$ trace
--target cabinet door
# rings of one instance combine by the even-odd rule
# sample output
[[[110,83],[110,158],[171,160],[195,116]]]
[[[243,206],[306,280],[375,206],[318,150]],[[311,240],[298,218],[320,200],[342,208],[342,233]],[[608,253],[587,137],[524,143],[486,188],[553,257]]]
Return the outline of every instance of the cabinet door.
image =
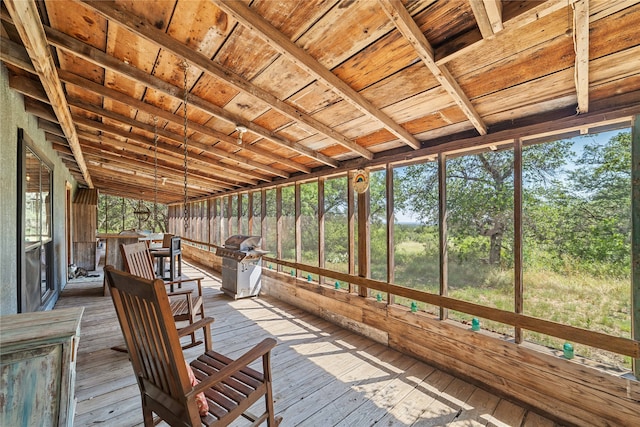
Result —
[[[61,384],[62,380],[60,371],[63,360],[63,347],[61,343],[29,349],[18,350],[2,354],[0,361],[0,403],[0,426],[57,426],[60,407]]]

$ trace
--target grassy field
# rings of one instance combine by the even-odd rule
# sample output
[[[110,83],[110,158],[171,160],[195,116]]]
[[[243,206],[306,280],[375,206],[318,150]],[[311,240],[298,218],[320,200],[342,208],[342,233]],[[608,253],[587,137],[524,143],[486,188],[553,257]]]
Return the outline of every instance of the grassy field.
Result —
[[[535,270],[524,270],[524,313],[531,316],[604,333],[609,335],[630,338],[631,332],[630,279],[602,278],[576,272],[561,274],[540,268]],[[513,272],[500,270],[486,265],[469,262],[457,264],[449,262],[449,296],[463,300],[505,310],[512,311],[514,306]],[[429,259],[424,254],[424,247],[416,242],[404,242],[396,247],[396,258],[401,262],[396,264],[396,283],[433,292],[438,292],[438,258]],[[631,358],[574,343],[576,354],[606,365],[621,368],[631,368]],[[528,341],[560,350],[565,340],[527,331],[524,338]],[[506,335],[513,336],[513,328],[508,325],[482,320],[482,327]],[[451,318],[470,322],[472,316],[461,313],[450,312]],[[437,308],[420,304],[420,309],[437,314]]]

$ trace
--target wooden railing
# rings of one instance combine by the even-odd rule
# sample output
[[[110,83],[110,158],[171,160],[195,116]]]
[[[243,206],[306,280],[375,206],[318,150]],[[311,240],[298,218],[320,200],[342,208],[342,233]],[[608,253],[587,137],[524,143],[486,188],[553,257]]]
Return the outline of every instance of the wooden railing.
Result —
[[[315,266],[264,256],[263,261],[295,269],[349,283],[375,290],[444,308],[449,309],[523,329],[548,335],[634,358],[640,358],[640,342],[629,338],[617,337],[598,332],[517,313],[481,305],[445,296],[438,295],[415,289],[397,285],[386,282],[335,271]],[[194,246],[198,245],[207,247],[209,251],[219,245],[182,238],[183,241]]]
[[[433,294],[419,290],[392,284],[385,282],[339,272],[305,264],[287,261],[265,256],[263,260],[272,263],[334,279],[347,283],[351,283],[371,289],[453,310],[535,332],[544,334],[571,341],[634,358],[640,357],[640,342],[632,339],[617,337],[585,329],[508,311],[481,305],[444,296]]]

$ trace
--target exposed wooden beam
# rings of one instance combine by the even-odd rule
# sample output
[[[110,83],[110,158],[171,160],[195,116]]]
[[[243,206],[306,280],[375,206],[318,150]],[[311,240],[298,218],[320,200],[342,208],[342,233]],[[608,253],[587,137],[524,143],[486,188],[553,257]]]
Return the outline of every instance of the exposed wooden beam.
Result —
[[[254,185],[257,184],[256,179],[266,181],[270,181],[265,176],[254,172],[244,171],[241,173],[232,174],[219,165],[216,160],[205,158],[200,156],[190,155],[188,160],[192,167],[201,167],[215,169],[220,176],[226,176],[234,180],[239,183],[243,182]],[[150,148],[152,144],[148,139],[143,136],[131,133],[118,128],[79,116],[73,116],[79,127],[83,127],[99,131],[116,137],[123,138],[143,144],[145,146],[137,149],[147,150],[151,154]],[[167,156],[167,160],[172,161],[179,161],[183,153],[182,148],[159,142],[158,146],[159,150],[159,155]],[[133,149],[134,145],[123,142],[119,142],[122,146],[129,150]],[[87,135],[85,137],[89,138],[91,136]],[[254,177],[252,179],[247,177]]]
[[[283,171],[220,149],[213,146],[209,145],[190,139],[189,144],[192,150],[201,150],[242,168],[255,169],[259,169],[270,174],[284,178],[288,178],[289,174]],[[121,123],[139,129],[154,133],[154,126],[150,124],[141,122],[119,114],[101,108],[89,103],[75,99],[69,99],[69,104],[72,106]],[[159,128],[156,130],[158,135],[177,143],[182,143],[183,136],[169,131],[165,129]]]
[[[580,0],[572,4],[574,15],[574,29],[575,69],[576,89],[578,102],[577,113],[586,113],[589,109],[589,0]]]
[[[5,0],[5,4],[28,53],[35,71],[38,74],[65,135],[84,179],[89,188],[93,188],[93,183],[82,154],[75,128],[66,100],[63,88],[57,74],[56,68],[47,43],[44,30],[38,13],[37,6],[34,0]]]
[[[484,39],[495,37],[493,36],[504,28],[502,20],[502,5],[501,0],[482,0],[482,2],[478,0],[469,0],[470,5],[481,33]]]
[[[476,22],[481,33],[483,38],[486,39],[493,37],[494,33],[488,13],[488,12],[485,6],[485,1],[473,0],[468,0],[475,18]]]
[[[99,66],[136,81],[148,87],[159,91],[182,101],[183,90],[105,53],[54,29],[44,26],[49,42],[53,45]],[[244,119],[233,116],[220,107],[190,94],[188,99],[191,104],[208,113],[234,124],[242,122]],[[303,155],[307,155],[319,161],[313,156],[323,156],[309,149],[302,153],[293,146],[291,142],[279,137],[268,130],[254,124],[251,130],[256,134],[277,144],[282,145]],[[297,162],[271,154],[257,147],[244,143],[240,146],[246,150],[258,154],[308,173],[309,169]],[[203,125],[189,121],[189,127],[201,133],[236,145],[238,141],[234,137],[214,130]],[[183,118],[148,104],[141,100],[132,98],[137,108],[143,111],[155,110],[151,114],[173,121],[177,120],[182,123]],[[100,89],[101,86],[91,81],[89,85],[92,91],[110,92],[111,96],[102,94],[118,100],[128,96],[108,88]],[[70,75],[60,71],[61,79],[65,82],[65,77]],[[126,101],[127,105],[134,105]],[[82,87],[87,89],[87,85]]]
[[[502,0],[483,0],[483,4],[491,26],[494,35],[504,28],[502,20]]]
[[[83,138],[82,133],[79,133],[80,142],[86,157],[101,162],[114,164],[131,169],[149,171],[154,170],[154,158],[147,152],[141,152],[137,150],[126,150],[110,149],[111,145],[107,143],[100,144]],[[228,190],[236,188],[235,186],[226,181],[212,177],[208,174],[198,171],[189,173],[191,178],[190,183],[194,182],[211,190]],[[183,172],[182,165],[173,164],[162,159],[162,156],[158,156],[158,172],[163,177],[178,182],[183,181]]]
[[[413,19],[400,0],[378,0],[381,6],[400,32],[409,42],[413,47],[420,58],[442,86],[446,90],[476,129],[482,135],[487,134],[487,127],[455,79],[444,65],[440,66],[436,64],[434,57],[434,51],[431,45]]]
[[[325,84],[333,91],[366,115],[383,124],[386,129],[395,135],[406,144],[416,149],[420,148],[420,142],[409,132],[390,117],[372,104],[372,103],[326,68],[310,55],[242,2],[238,1],[212,0],[219,8],[230,15],[244,26],[250,29],[268,43],[273,48],[293,62],[299,67]]]
[[[284,178],[288,178],[289,174],[278,169],[256,162],[208,145],[191,140],[190,144],[193,149],[199,149],[232,163],[239,167],[259,169],[271,174]],[[109,111],[79,100],[69,99],[68,101],[69,105],[130,126],[150,132],[154,132],[153,126],[149,124],[140,122],[118,114]],[[48,99],[40,83],[24,76],[10,76],[10,87],[23,94],[42,102],[48,103]],[[179,144],[182,142],[182,136],[175,134],[164,129],[157,129],[158,134]]]
[[[568,6],[567,4],[576,0],[547,0],[532,8],[508,20],[503,22],[504,29],[515,30],[537,21],[548,15]],[[455,38],[439,47],[435,52],[435,57],[437,65],[443,65],[452,60],[462,57],[470,51],[482,45],[486,39],[478,37],[473,38],[473,34],[468,33],[459,38]],[[472,5],[475,0],[470,0]],[[502,36],[502,34],[496,36]]]
[[[315,121],[317,126],[312,126],[305,122],[304,123],[321,133],[319,129],[324,126],[302,112],[277,99],[272,95],[227,70],[207,57],[187,47],[164,32],[160,31],[151,24],[140,20],[138,17],[117,8],[113,1],[82,1],[82,3],[90,7],[103,16],[151,42],[185,60],[190,64],[217,78],[221,79],[231,84],[239,90],[261,99],[280,112],[296,120],[303,122],[303,116],[308,121]],[[216,116],[233,124],[241,125],[256,134],[330,166],[336,167],[340,164],[329,157],[308,148],[298,143],[289,141],[262,127],[239,116],[233,115],[219,107],[202,100],[209,110],[213,105],[217,109]],[[190,94],[189,102],[199,107],[204,104]],[[344,140],[331,138],[336,142],[342,145],[348,145]],[[356,150],[352,146],[350,150]],[[329,128],[325,131],[329,133]]]
[[[25,48],[17,43],[16,43],[5,37],[0,37],[0,53],[2,61],[15,66],[19,68],[30,72],[36,75],[36,71]]]

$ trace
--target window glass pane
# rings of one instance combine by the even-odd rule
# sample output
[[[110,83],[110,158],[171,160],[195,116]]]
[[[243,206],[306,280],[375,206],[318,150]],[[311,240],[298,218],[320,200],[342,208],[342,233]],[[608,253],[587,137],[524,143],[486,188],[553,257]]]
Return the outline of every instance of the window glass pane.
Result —
[[[422,290],[426,292],[438,294],[440,289],[439,278],[438,183],[438,167],[435,161],[400,167],[393,168],[394,194],[394,283],[399,285]],[[424,303],[419,302],[418,308],[434,314],[438,312],[438,308]],[[397,297],[395,302],[408,306],[413,302],[407,299]]]
[[[347,176],[328,179],[325,182],[325,195],[324,199],[325,207],[325,240],[324,244],[325,258],[325,265],[327,269],[334,270],[339,272],[348,273],[348,238],[347,185]],[[341,287],[346,287],[348,284],[340,283]]]
[[[42,218],[41,229],[42,240],[45,241],[52,238],[51,229],[52,212],[51,195],[52,174],[50,169],[43,162],[40,166],[41,190],[41,195],[40,197],[42,209],[41,218]]]
[[[370,216],[371,220],[370,229],[370,258],[371,278],[383,281],[387,281],[387,217],[386,176],[386,169],[370,172]]]
[[[296,257],[295,250],[295,233],[296,229],[295,224],[295,186],[291,185],[281,189],[282,193],[282,234],[281,238],[282,246],[282,259],[291,261],[295,261]]]
[[[25,178],[26,182],[25,195],[25,224],[24,229],[26,242],[39,242],[41,238],[41,232],[40,228],[42,222],[41,218],[42,210],[41,206],[40,181],[40,161],[30,148],[26,148],[26,163]]]
[[[263,237],[263,246],[266,250],[270,251],[269,256],[276,257],[276,235],[277,231],[276,214],[276,189],[270,189],[265,192],[266,201],[265,234]]]
[[[447,159],[447,178],[448,282],[449,296],[463,300],[509,311],[514,311],[513,252],[513,150],[489,151]],[[484,320],[482,327],[504,334],[513,335],[513,327]],[[462,320],[470,320],[471,316],[450,312],[450,317]]]
[[[301,262],[310,265],[317,266],[319,258],[318,237],[318,184],[316,181],[308,183],[300,185],[301,205],[301,243],[302,247]],[[318,280],[317,275],[312,275],[313,280]],[[305,272],[304,277],[309,277]]]
[[[212,238],[211,242],[217,245],[221,245],[224,243],[220,236],[221,236],[221,228],[220,224],[221,220],[221,198],[216,198],[212,200],[214,206],[212,210],[212,225],[211,230],[212,234]]]
[[[238,234],[238,199],[239,195],[230,195],[231,205],[231,210],[229,218],[230,224],[230,235],[234,235]]]
[[[261,226],[261,201],[262,195],[260,191],[256,191],[252,193],[253,201],[253,208],[251,213],[252,217],[252,229],[250,233],[252,235],[261,235],[262,231]]]
[[[533,316],[616,336],[630,338],[631,330],[631,255],[631,134],[629,129],[624,129],[523,147],[523,195],[524,313]],[[630,367],[631,359],[574,343],[574,353],[611,365]],[[526,340],[561,349],[565,341],[527,331]]]
[[[220,223],[221,235],[221,241],[223,245],[225,241],[229,236],[230,238],[229,231],[229,220],[228,215],[229,197],[222,197],[221,200]]]
[[[243,234],[248,235],[248,220],[249,216],[248,209],[248,193],[241,193],[240,196],[241,208],[240,229],[238,230],[239,234]]]

